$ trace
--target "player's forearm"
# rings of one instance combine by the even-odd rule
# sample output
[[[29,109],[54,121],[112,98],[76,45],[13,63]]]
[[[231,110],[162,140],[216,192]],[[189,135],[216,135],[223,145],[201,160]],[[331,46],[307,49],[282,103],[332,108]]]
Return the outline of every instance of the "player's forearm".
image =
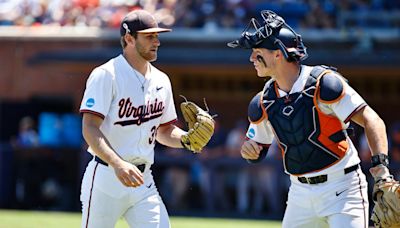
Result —
[[[157,137],[157,141],[162,144],[170,147],[177,148],[183,148],[182,144],[181,143],[181,139],[182,135],[186,134],[186,132],[178,127],[174,125],[170,124],[172,125],[162,126],[158,127]]]
[[[359,124],[364,127],[365,132],[372,155],[383,154],[387,155],[388,151],[388,144],[385,125],[384,121],[380,118],[378,114],[368,106],[358,112],[353,119]]]
[[[97,128],[93,126],[87,126],[83,128],[83,135],[85,139],[88,144],[92,149],[95,152],[96,156],[100,157],[101,159],[109,164],[113,167],[115,167],[118,163],[122,161],[122,160],[115,152],[111,147],[110,144],[102,132]]]
[[[386,128],[384,123],[382,119],[377,116],[377,118],[373,118],[372,120],[367,121],[364,128],[368,141],[371,151],[372,155],[376,155],[382,153],[387,155],[388,153],[388,145],[386,133]]]

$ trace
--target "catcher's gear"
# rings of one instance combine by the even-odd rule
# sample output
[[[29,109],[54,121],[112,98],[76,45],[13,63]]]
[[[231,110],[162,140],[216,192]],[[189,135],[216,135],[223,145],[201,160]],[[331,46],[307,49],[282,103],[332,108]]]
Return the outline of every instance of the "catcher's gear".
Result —
[[[370,168],[370,172],[373,177],[375,181],[373,192],[373,199],[375,204],[372,212],[371,219],[374,223],[375,227],[379,227],[383,228],[390,227],[400,227],[400,186],[399,182],[395,181],[392,175],[390,175],[388,168],[383,164],[379,164],[374,167]]]
[[[389,163],[389,159],[388,155],[381,153],[378,154],[371,157],[372,168],[373,167],[375,167],[381,164],[387,167],[388,167]]]
[[[240,38],[229,43],[227,45],[232,48],[238,47],[247,49],[258,48],[265,48],[271,50],[281,50],[288,61],[304,61],[308,56],[307,52],[300,35],[295,32],[284,20],[284,19],[271,10],[264,10],[260,12],[263,20],[260,24],[255,18],[252,18],[248,25],[242,33]]]
[[[394,180],[393,178],[389,177],[390,178],[382,179],[375,183],[373,193],[373,199],[375,204],[372,212],[371,219],[374,223],[375,227],[385,228],[394,227],[400,227],[400,186],[399,182]]]
[[[183,116],[188,125],[189,130],[186,134],[181,137],[181,142],[183,146],[187,149],[197,153],[201,152],[202,148],[208,143],[212,136],[214,132],[215,123],[212,116],[207,112],[209,111],[206,102],[205,105],[207,109],[206,111],[201,108],[194,103],[186,100],[186,98],[182,96],[185,100],[185,102],[182,102],[180,106]]]

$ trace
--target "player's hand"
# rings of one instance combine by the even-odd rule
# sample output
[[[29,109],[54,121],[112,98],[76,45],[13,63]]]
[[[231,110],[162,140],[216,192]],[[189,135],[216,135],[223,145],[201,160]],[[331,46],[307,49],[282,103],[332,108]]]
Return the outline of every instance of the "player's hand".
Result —
[[[114,170],[116,175],[122,184],[128,187],[137,187],[143,184],[144,184],[143,176],[140,170],[134,165],[130,163],[125,161],[121,161],[119,164],[114,167]]]
[[[254,160],[259,158],[260,152],[263,148],[263,147],[259,145],[254,141],[252,140],[248,140],[244,142],[241,148],[241,156],[245,159],[250,160]]]

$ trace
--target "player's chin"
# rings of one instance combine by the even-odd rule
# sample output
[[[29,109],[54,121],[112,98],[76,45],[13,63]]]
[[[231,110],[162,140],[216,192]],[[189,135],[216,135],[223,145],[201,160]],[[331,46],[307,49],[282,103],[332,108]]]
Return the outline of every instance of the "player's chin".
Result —
[[[257,71],[257,76],[259,77],[263,77],[261,76],[263,75],[261,71],[258,67],[255,67],[256,73]]]
[[[261,78],[264,78],[269,76],[263,72],[259,71],[257,71],[257,76]]]
[[[157,60],[157,54],[156,53],[154,54],[148,55],[147,59],[146,57],[147,61],[152,62]]]

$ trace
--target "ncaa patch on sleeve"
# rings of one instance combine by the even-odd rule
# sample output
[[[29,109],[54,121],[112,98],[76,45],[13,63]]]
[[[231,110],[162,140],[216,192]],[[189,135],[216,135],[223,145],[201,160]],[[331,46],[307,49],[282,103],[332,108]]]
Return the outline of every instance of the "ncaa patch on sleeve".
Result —
[[[87,99],[86,104],[86,106],[90,108],[94,106],[95,102],[96,101],[92,98],[88,98],[90,99]]]
[[[253,138],[255,135],[255,129],[254,128],[250,128],[247,133],[247,134],[249,138]]]

